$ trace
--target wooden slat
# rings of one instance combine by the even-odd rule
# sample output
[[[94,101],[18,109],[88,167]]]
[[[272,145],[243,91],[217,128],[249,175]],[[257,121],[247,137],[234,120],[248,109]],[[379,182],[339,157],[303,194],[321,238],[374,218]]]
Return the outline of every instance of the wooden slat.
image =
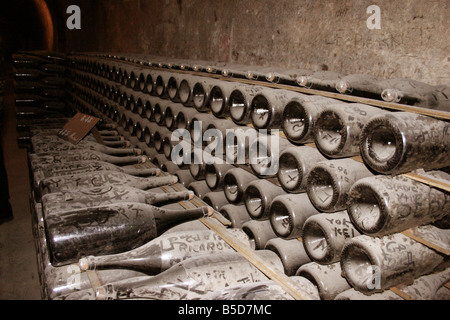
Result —
[[[239,253],[272,280],[278,284],[289,294],[295,299],[300,300],[313,300],[304,293],[300,293],[291,282],[291,280],[281,271],[271,267],[266,264],[265,261],[255,254],[254,250],[243,244],[232,235],[215,219],[207,217],[200,219],[207,227],[214,231],[225,241]]]
[[[400,289],[396,287],[391,287],[390,290],[405,300],[417,300],[412,297],[404,292]]]
[[[97,288],[102,286],[103,285],[98,276],[97,272],[94,270],[85,270],[86,273],[90,282],[91,286],[95,293]]]
[[[441,180],[433,179],[432,177],[419,174],[418,173],[410,172],[402,175],[404,176],[422,183],[450,192],[450,183],[447,183]]]
[[[450,256],[450,251],[447,249],[442,247],[423,238],[415,235],[413,230],[409,229],[402,232],[401,233],[406,236],[410,238],[427,246],[428,247],[433,249],[448,256],[449,254]]]

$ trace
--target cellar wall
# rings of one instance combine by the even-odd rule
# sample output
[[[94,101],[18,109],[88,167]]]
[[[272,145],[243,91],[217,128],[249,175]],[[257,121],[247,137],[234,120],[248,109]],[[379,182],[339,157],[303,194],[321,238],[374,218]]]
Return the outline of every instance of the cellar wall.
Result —
[[[334,71],[346,74],[364,73],[383,78],[408,78],[435,85],[449,83],[450,57],[449,18],[450,2],[446,0],[425,1],[421,0],[398,1],[382,0],[289,0],[283,1],[269,0],[259,1],[237,0],[218,1],[198,0],[156,1],[152,0],[68,1],[48,1],[59,20],[64,22],[71,15],[65,12],[69,5],[76,4],[81,8],[81,29],[70,30],[65,26],[60,30],[66,30],[60,47],[72,51],[89,51],[143,53],[186,59],[196,59],[252,65]],[[380,29],[368,29],[378,21],[370,19],[374,12],[366,13],[371,4],[380,7]]]

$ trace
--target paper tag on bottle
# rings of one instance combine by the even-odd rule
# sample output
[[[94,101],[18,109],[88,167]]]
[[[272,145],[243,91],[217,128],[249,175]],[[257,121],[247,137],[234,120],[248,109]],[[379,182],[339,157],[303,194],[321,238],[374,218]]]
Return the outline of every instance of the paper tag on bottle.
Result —
[[[78,112],[73,118],[68,121],[58,133],[58,136],[76,145],[86,136],[97,123],[101,119],[88,115]]]

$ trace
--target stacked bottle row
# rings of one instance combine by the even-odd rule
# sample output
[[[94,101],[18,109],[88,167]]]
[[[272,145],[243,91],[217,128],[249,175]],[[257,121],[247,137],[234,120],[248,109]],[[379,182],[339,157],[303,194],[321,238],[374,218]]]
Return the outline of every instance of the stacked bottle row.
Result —
[[[275,67],[252,66],[208,61],[177,59],[150,55],[136,54],[116,54],[94,53],[83,53],[72,57],[83,65],[84,70],[104,76],[108,76],[115,80],[125,80],[132,77],[131,83],[133,86],[144,88],[148,79],[145,71],[142,66],[163,70],[176,71],[188,71],[200,76],[220,76],[231,79],[241,79],[257,81],[264,85],[271,84],[281,84],[299,88],[304,88],[384,101],[410,105],[438,110],[449,111],[450,105],[449,94],[450,86],[446,85],[431,85],[415,80],[402,78],[388,79],[382,79],[366,74],[353,74],[347,75],[332,71],[297,69],[290,69]],[[121,62],[129,62],[139,66],[130,70],[120,65],[114,65],[114,61]],[[172,79],[170,86],[177,85]],[[168,80],[163,78],[159,81]]]
[[[400,176],[393,177],[374,173],[374,169],[347,155],[333,156],[324,152],[325,148],[294,144],[292,140],[272,135],[265,142],[266,160],[276,159],[271,152],[270,144],[273,140],[280,148],[279,163],[269,175],[267,161],[252,162],[244,156],[246,166],[231,166],[225,163],[204,165],[195,163],[188,166],[181,161],[174,169],[169,168],[171,149],[178,144],[170,143],[171,128],[183,128],[169,125],[177,122],[172,118],[174,108],[179,107],[186,112],[193,109],[198,116],[191,121],[201,119],[208,124],[207,128],[236,128],[236,122],[218,118],[212,111],[215,100],[211,91],[207,104],[213,114],[206,112],[199,114],[200,108],[174,102],[165,104],[166,113],[158,109],[166,99],[147,93],[146,102],[138,105],[146,105],[148,112],[140,112],[134,123],[127,111],[133,104],[136,89],[126,87],[126,83],[111,85],[111,81],[84,71],[75,71],[74,92],[94,107],[92,112],[99,112],[118,122],[147,145],[154,147],[161,154],[149,153],[155,163],[166,163],[166,170],[174,170],[182,183],[231,221],[233,226],[242,227],[251,238],[255,249],[275,248],[275,243],[283,243],[281,248],[286,251],[290,243],[298,248],[294,250],[300,265],[306,264],[301,271],[295,263],[284,261],[284,269],[287,274],[293,270],[314,280],[313,274],[320,271],[331,275],[330,267],[335,272],[334,280],[330,280],[330,287],[339,283],[344,284],[339,290],[355,288],[361,292],[373,294],[405,281],[415,279],[442,268],[444,257],[430,249],[414,242],[398,233],[409,228],[439,221],[442,228],[448,213],[448,197],[444,193]],[[371,259],[363,261],[362,242],[377,241],[378,237],[384,241],[368,245],[380,248],[387,242],[391,245],[397,241],[401,241],[393,256],[400,256],[400,251],[405,251],[410,260],[413,248],[418,248],[418,260],[429,254],[425,260],[435,258],[435,264],[423,269],[417,262],[417,270],[409,270],[401,277],[389,276],[389,267],[385,270],[374,259],[376,253],[367,254]],[[427,118],[421,125],[414,114],[385,112],[389,116],[404,115],[414,120],[415,125],[403,120],[408,126],[401,128],[411,137],[415,136],[409,128],[422,130],[422,134],[427,134],[429,128],[425,125],[440,123],[431,131],[444,133],[445,122]],[[365,290],[357,283],[355,274],[363,275],[364,280],[359,281],[367,287],[368,273],[379,267],[388,276],[382,277],[383,285],[372,290]],[[342,109],[349,107],[352,111],[347,113],[351,129],[364,127],[367,121],[355,120],[356,114],[367,115],[359,106],[333,102]],[[417,150],[411,152],[400,161],[406,171],[413,162],[419,168],[423,167],[416,159],[424,154]],[[340,292],[325,294],[331,290],[322,289],[321,298],[328,299],[335,298]],[[411,210],[417,206],[418,196],[423,194],[431,195],[418,202],[425,204],[421,209]],[[252,146],[250,142],[260,140],[258,135],[256,140],[243,141],[243,150],[251,150]],[[239,129],[260,134],[262,129],[256,130],[240,124]],[[200,141],[200,157],[211,146]],[[447,165],[444,159],[430,166],[441,169]],[[192,159],[197,154],[187,147],[187,158]],[[380,195],[396,193],[393,199],[384,199]],[[449,140],[441,140],[443,135],[434,140],[435,146]],[[429,203],[427,214],[417,214]],[[334,236],[324,236],[326,229],[334,231]],[[433,173],[446,179],[444,170]],[[358,141],[360,132],[349,135]],[[238,145],[226,146],[235,151]],[[443,147],[442,153],[448,152],[448,147]],[[427,226],[435,232],[437,226]],[[375,149],[384,150],[380,143]],[[384,278],[395,278],[390,283]],[[357,262],[350,264],[348,257]],[[195,135],[189,137],[196,143]],[[385,139],[381,133],[379,140]],[[406,148],[414,150],[413,145]],[[297,241],[300,236],[303,242]]]
[[[15,97],[15,106],[19,146],[27,146],[30,136],[29,127],[35,122],[40,121],[43,125],[48,122],[63,123],[72,115],[72,111],[65,103],[65,85],[66,59],[65,55],[52,52],[40,51],[21,51],[12,55],[13,71],[13,82]]]

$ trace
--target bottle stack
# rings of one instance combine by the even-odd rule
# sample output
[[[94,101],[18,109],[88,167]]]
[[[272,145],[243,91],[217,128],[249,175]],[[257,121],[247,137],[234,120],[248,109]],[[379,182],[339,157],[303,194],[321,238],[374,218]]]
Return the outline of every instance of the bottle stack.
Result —
[[[53,52],[39,51],[21,51],[13,55],[12,59],[13,65],[13,84],[15,96],[15,107],[17,122],[18,138],[19,146],[27,147],[30,136],[29,128],[34,128],[38,125],[41,127],[53,124],[58,125],[64,122],[73,115],[72,110],[66,103],[65,81],[66,65],[67,60],[65,55]]]
[[[89,135],[83,142],[85,153],[68,147],[47,133],[32,132],[30,165],[33,170],[34,206],[39,209],[50,269],[59,271],[70,266],[78,270],[73,276],[81,279],[89,272],[97,272],[102,283],[94,287],[84,284],[79,292],[64,289],[65,294],[50,297],[72,299],[241,299],[294,298],[252,264],[234,251],[233,246],[197,220],[214,212],[213,217],[244,247],[284,276],[307,299],[403,299],[407,296],[419,299],[447,299],[448,221],[450,206],[448,191],[412,179],[411,172],[420,173],[447,184],[450,153],[448,121],[439,116],[448,101],[433,92],[437,88],[423,85],[416,93],[419,97],[410,99],[405,82],[380,80],[369,76],[295,70],[281,70],[193,61],[172,60],[159,57],[127,54],[123,56],[83,53],[68,56],[67,102],[74,110],[98,117],[103,125],[112,124],[114,129],[99,128],[103,143],[101,147]],[[437,110],[437,117],[414,111],[393,111],[370,105],[370,99],[382,100],[392,86],[402,98],[395,102]],[[345,102],[344,94],[364,97],[368,103]],[[129,146],[111,139],[113,130],[125,137]],[[256,290],[255,285],[238,283],[240,279],[252,279],[265,285]],[[112,242],[110,223],[117,225],[126,216],[125,228],[115,228]],[[289,85],[293,90],[271,87],[268,83]],[[294,88],[314,89],[315,94],[301,93]],[[177,222],[165,223],[160,219],[171,216]],[[339,93],[336,98],[316,92]],[[216,73],[235,81],[218,80]],[[145,164],[134,164],[144,154]],[[432,285],[436,288],[428,292],[421,289]],[[111,276],[109,270],[123,270]],[[223,276],[209,276],[212,270]],[[254,82],[239,83],[238,78]],[[129,230],[140,229],[139,236]],[[176,218],[182,210],[185,218]]]

